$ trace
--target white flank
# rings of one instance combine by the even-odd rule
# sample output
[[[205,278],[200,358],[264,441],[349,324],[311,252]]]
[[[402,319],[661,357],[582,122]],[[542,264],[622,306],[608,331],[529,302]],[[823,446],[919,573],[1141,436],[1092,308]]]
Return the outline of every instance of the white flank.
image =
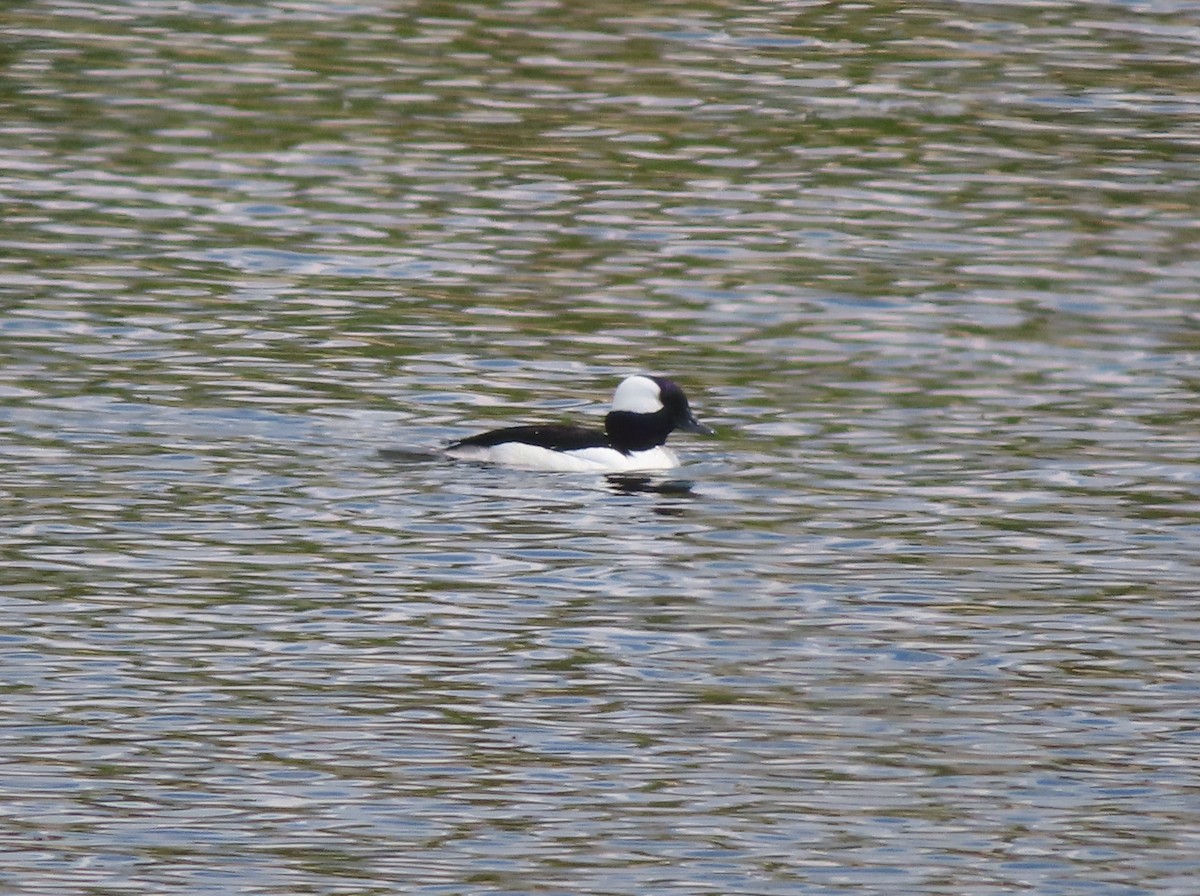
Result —
[[[628,472],[672,469],[680,464],[673,451],[663,446],[627,455],[610,448],[590,448],[572,451],[558,451],[516,442],[510,442],[487,448],[466,446],[449,451],[449,455],[463,460],[498,464],[502,466],[520,469],[559,472]]]
[[[661,393],[658,384],[648,377],[638,375],[629,377],[620,384],[613,395],[612,410],[636,413],[654,413],[662,409]]]

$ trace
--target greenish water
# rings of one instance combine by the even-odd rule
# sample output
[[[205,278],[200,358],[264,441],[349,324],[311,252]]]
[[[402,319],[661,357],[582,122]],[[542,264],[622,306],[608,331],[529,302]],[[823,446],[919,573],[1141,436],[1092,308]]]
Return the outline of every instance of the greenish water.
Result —
[[[704,4],[73,3],[11,3],[0,15],[0,774],[0,890],[15,894],[862,894],[1194,894],[1200,873],[1200,562],[1200,298],[1200,7],[1193,3]],[[672,439],[686,465],[672,475],[622,481],[482,469],[419,455],[489,425],[601,415],[617,380],[640,369],[675,376],[718,437]]]

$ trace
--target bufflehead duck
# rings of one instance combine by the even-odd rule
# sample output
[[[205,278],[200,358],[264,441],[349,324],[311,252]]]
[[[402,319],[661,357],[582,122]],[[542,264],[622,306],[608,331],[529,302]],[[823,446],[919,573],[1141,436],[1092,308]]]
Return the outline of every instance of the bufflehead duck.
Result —
[[[679,466],[679,459],[664,443],[673,430],[711,434],[712,430],[697,421],[681,388],[670,379],[637,374],[625,379],[614,392],[611,411],[605,416],[604,430],[567,424],[516,426],[488,432],[454,442],[445,449],[449,456],[463,460],[492,463],[523,469],[571,472],[617,472],[661,470]]]

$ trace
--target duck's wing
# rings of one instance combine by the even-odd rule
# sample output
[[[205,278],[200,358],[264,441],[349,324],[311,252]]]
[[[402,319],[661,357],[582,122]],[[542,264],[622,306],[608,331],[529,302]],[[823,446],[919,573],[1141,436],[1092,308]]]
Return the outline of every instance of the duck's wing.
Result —
[[[474,447],[487,448],[508,443],[523,443],[551,450],[568,451],[612,446],[604,431],[568,424],[549,424],[510,427],[483,433],[454,442],[448,446],[448,450],[463,447]]]

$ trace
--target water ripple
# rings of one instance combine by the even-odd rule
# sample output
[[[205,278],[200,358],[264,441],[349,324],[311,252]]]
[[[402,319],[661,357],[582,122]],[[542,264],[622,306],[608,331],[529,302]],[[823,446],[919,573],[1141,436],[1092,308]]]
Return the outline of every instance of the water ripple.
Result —
[[[663,11],[540,5],[442,11],[372,3],[100,7],[51,1],[14,10],[7,21],[0,222],[0,491],[9,509],[0,539],[0,662],[6,668],[0,813],[8,889],[30,892],[719,893],[1187,894],[1196,877],[1197,557],[1200,535],[1195,442],[1197,111],[1189,5],[972,4],[952,10],[699,4]],[[451,438],[520,419],[601,419],[615,382],[636,369],[674,374],[718,437],[672,439],[687,464],[671,475],[582,480],[441,463],[435,450]]]

